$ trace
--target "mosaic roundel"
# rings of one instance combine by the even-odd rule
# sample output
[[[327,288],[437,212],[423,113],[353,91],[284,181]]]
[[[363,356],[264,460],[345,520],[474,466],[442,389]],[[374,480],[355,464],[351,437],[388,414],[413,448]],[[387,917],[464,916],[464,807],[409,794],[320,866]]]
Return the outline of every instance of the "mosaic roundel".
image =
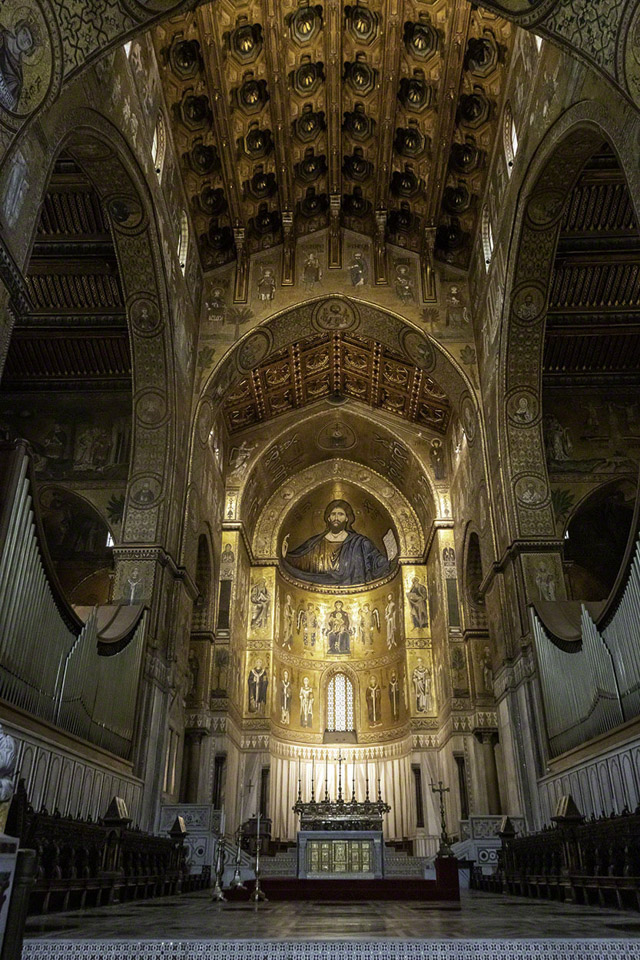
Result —
[[[533,323],[540,317],[543,312],[545,304],[545,296],[540,288],[532,285],[526,285],[518,290],[513,299],[512,310],[514,317],[522,323],[526,325]]]
[[[259,329],[250,334],[241,344],[237,354],[237,360],[238,366],[241,372],[248,372],[265,359],[271,348],[271,337],[268,331],[264,329]]]
[[[427,373],[433,370],[436,364],[436,359],[435,352],[431,344],[425,336],[414,330],[405,328],[401,333],[400,337],[402,349],[409,359]]]
[[[201,406],[197,418],[197,425],[198,435],[201,443],[205,445],[209,437],[213,421],[213,412],[210,403],[204,401]]]
[[[153,426],[159,424],[164,418],[166,414],[166,400],[164,395],[159,391],[151,389],[141,394],[137,399],[136,410],[139,420],[148,426]]]
[[[636,103],[640,101],[640,2],[634,11],[630,25],[627,30],[624,54],[624,71],[626,83],[629,91]]]
[[[323,332],[342,332],[354,330],[359,324],[359,318],[353,306],[349,303],[341,299],[328,299],[317,305],[313,312],[312,321],[314,328]]]
[[[142,205],[137,197],[127,196],[117,196],[111,198],[106,205],[113,224],[118,228],[125,230],[133,230],[140,226],[143,219],[144,213]]]
[[[161,487],[159,482],[155,477],[149,476],[139,478],[133,483],[130,496],[135,505],[143,508],[152,506],[157,500],[159,496]]]
[[[131,305],[129,313],[132,324],[137,333],[144,335],[152,335],[158,332],[161,324],[161,317],[157,304],[153,301],[144,297],[137,300]]]
[[[535,193],[531,198],[527,206],[527,214],[531,222],[536,226],[541,226],[546,225],[552,222],[558,217],[561,212],[566,199],[566,194],[561,191],[546,190],[539,193]]]
[[[539,401],[535,394],[531,391],[525,390],[519,390],[509,398],[507,406],[507,411],[510,421],[519,426],[526,427],[536,422],[539,414]]]
[[[474,442],[477,426],[476,414],[473,403],[470,397],[466,396],[463,400],[461,406],[461,418],[463,426],[467,439],[470,444]]]
[[[536,508],[542,505],[547,499],[547,487],[545,481],[541,478],[535,475],[527,475],[522,477],[516,482],[515,489],[516,498],[521,505],[531,508]]]
[[[4,0],[1,6],[0,35],[0,119],[5,115],[9,123],[13,120],[18,122],[28,116],[43,103],[51,88],[54,70],[53,37],[42,6],[34,0]]]

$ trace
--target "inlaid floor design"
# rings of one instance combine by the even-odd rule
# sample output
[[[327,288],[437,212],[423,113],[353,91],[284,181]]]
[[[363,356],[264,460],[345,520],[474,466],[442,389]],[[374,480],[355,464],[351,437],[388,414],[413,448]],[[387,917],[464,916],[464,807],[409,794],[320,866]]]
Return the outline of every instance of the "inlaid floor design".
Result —
[[[637,939],[640,935],[640,913],[463,891],[461,906],[395,902],[296,902],[265,903],[257,907],[247,904],[212,904],[209,893],[205,891],[188,895],[29,918],[27,924],[26,939],[103,941],[128,939],[233,940],[308,940],[321,941],[394,939],[398,940],[553,939]]]

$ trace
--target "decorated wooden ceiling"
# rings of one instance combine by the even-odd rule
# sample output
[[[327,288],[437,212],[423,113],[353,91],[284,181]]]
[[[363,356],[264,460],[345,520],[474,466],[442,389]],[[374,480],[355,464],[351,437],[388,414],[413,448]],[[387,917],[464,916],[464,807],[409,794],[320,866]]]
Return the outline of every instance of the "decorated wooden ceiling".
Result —
[[[640,382],[640,235],[627,185],[615,155],[606,144],[587,163],[565,208],[553,271],[547,320],[543,371],[546,383],[573,385],[616,374],[617,382]]]
[[[328,226],[335,235],[342,226],[418,251],[426,251],[465,268],[478,222],[478,208],[502,106],[502,94],[514,27],[494,14],[477,9],[466,0],[366,0],[362,2],[312,3],[295,0],[217,0],[184,17],[175,17],[155,30],[156,49],[163,68],[164,92],[204,269]]]
[[[372,339],[339,333],[308,337],[274,353],[226,395],[224,407],[225,421],[230,432],[234,433],[313,402],[328,399],[338,406],[351,399],[385,410],[410,422],[423,425],[441,434],[446,433],[451,413],[450,402],[438,384],[418,367],[397,356]]]
[[[4,390],[60,387],[67,390],[73,387],[107,389],[130,388],[131,366],[128,329],[116,255],[108,222],[97,194],[72,157],[63,152],[56,161],[43,203],[26,277],[32,308],[26,316],[21,317],[12,337],[2,383]]]

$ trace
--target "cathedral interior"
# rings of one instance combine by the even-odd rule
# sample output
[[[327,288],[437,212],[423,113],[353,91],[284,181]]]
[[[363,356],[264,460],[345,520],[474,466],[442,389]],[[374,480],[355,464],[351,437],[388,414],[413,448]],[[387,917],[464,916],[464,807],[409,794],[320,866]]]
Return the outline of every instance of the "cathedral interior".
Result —
[[[0,23],[0,722],[16,744],[16,775],[32,808],[84,823],[98,822],[116,796],[132,825],[163,835],[183,815],[192,870],[214,869],[215,837],[233,841],[246,821],[268,823],[263,864],[293,856],[299,829],[296,799],[383,800],[386,856],[427,869],[447,836],[458,856],[493,872],[505,816],[520,836],[547,829],[568,796],[586,821],[640,810],[640,591],[638,468],[640,457],[640,6],[636,1],[524,0],[111,0],[107,3],[3,0]]]

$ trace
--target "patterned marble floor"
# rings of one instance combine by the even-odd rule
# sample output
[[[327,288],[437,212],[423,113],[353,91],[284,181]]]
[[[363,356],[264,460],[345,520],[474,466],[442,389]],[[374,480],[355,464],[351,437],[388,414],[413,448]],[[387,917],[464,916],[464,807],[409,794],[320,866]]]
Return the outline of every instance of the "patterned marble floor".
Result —
[[[368,902],[266,903],[257,908],[248,904],[212,904],[207,891],[194,894],[39,917],[28,918],[26,936],[31,948],[42,947],[37,941],[73,940],[84,941],[137,940],[202,940],[377,941],[386,939],[401,940],[542,940],[546,939],[583,940],[593,939],[636,941],[640,957],[640,914],[465,891],[460,906],[407,903]],[[39,949],[31,955],[44,956]]]

